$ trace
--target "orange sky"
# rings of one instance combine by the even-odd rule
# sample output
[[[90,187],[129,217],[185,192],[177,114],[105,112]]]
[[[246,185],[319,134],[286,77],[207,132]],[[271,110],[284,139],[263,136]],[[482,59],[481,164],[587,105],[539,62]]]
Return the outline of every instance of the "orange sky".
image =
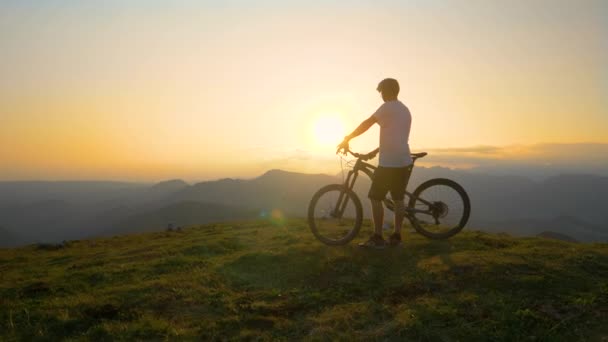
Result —
[[[0,179],[109,179],[154,180],[170,178],[203,179],[230,176],[250,177],[272,167],[331,173],[337,166],[333,146],[381,103],[374,86],[384,77],[396,77],[402,84],[401,98],[413,113],[412,149],[528,145],[540,143],[608,143],[608,81],[607,4],[601,1],[536,1],[532,4],[478,1],[430,2],[331,2],[231,2],[227,5],[205,3],[174,5],[135,1],[127,5],[116,2],[6,2],[0,5],[0,49],[3,53],[0,69]],[[377,129],[353,143],[356,149],[367,150],[377,146]],[[319,122],[329,122],[335,129],[319,130]]]

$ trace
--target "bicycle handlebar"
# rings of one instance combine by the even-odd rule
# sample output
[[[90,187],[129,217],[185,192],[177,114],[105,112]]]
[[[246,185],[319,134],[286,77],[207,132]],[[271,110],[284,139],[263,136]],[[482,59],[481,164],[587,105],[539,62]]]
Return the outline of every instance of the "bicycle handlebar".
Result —
[[[358,153],[352,151],[348,148],[344,150],[343,154],[345,155],[349,153],[354,157],[358,159],[367,160],[369,159],[362,158],[366,155]],[[411,157],[415,160],[419,158],[421,158],[427,155],[427,153],[426,152],[422,152],[420,153],[411,153]]]
[[[358,159],[363,157],[363,155],[359,153],[354,152],[349,149],[344,149],[346,150],[342,153],[345,155],[349,153],[356,158],[358,158]]]

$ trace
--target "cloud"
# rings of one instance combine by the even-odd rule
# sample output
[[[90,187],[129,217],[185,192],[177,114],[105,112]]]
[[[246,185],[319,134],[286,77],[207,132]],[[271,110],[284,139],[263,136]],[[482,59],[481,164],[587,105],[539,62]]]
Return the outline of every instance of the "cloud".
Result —
[[[493,146],[466,147],[460,148],[442,148],[428,149],[429,152],[438,156],[447,157],[456,157],[474,160],[483,159],[504,159],[512,161],[518,161],[543,162],[549,160],[557,161],[561,163],[568,162],[590,162],[596,164],[608,165],[608,144],[598,143],[558,144],[556,143],[543,143],[545,144],[523,145],[513,145],[501,147]]]
[[[547,175],[563,173],[581,173],[608,174],[608,144],[596,143],[561,144],[553,143],[545,143],[532,145],[490,146],[464,147],[458,148],[438,148],[428,149],[429,156],[423,159],[420,164],[426,166],[443,166],[447,167],[473,169],[492,172],[512,173],[530,175]]]
[[[429,151],[440,153],[446,153],[450,154],[454,153],[471,154],[495,154],[500,152],[504,149],[502,147],[490,146],[477,146],[473,147],[469,147],[449,148],[439,148],[429,149]]]

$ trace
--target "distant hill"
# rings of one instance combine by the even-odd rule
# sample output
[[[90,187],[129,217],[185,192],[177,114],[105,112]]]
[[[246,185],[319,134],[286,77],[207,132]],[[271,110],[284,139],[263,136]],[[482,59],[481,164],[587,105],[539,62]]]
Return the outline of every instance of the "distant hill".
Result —
[[[0,182],[0,224],[18,228],[24,234],[26,242],[57,242],[66,239],[77,239],[89,236],[93,236],[114,228],[116,224],[143,211],[149,211],[168,205],[162,201],[174,193],[190,185],[180,180],[173,180],[156,184],[112,182]]]
[[[534,337],[543,341],[602,341],[608,337],[608,244],[578,244],[532,237],[520,238],[476,232],[464,231],[447,241],[428,240],[417,234],[407,234],[402,247],[383,250],[363,250],[355,245],[371,233],[370,221],[365,221],[360,235],[350,245],[329,248],[314,239],[304,220],[292,220],[280,225],[262,220],[254,220],[194,226],[181,231],[140,234],[74,242],[46,248],[36,245],[15,249],[0,249],[0,341],[119,340],[157,340],[356,341],[524,341]]]
[[[608,241],[608,225],[595,225],[573,217],[562,216],[549,219],[506,219],[503,221],[493,222],[489,222],[484,225],[487,230],[496,232],[501,231],[506,231],[516,235],[536,235],[545,231],[549,231],[564,235],[575,236],[582,241]]]
[[[557,232],[544,231],[537,235],[539,237],[545,238],[558,240],[568,242],[577,242],[577,240],[564,234],[556,233]]]
[[[181,190],[189,186],[189,184],[182,180],[178,179],[174,180],[172,180],[160,182],[151,187],[150,190],[156,192],[167,193]]]
[[[102,232],[102,235],[110,235],[145,232],[162,231],[170,224],[175,227],[182,226],[189,226],[197,224],[249,218],[249,219],[259,217],[259,211],[214,203],[206,203],[190,201],[186,201],[172,204],[168,206],[146,212],[139,213],[133,216],[124,219],[116,224],[112,229]]]
[[[337,182],[337,177],[320,174],[306,174],[276,170],[271,170],[260,176],[251,180],[225,179],[209,182],[198,183],[173,195],[170,200],[177,201],[192,200],[206,202],[212,202],[243,207],[265,209],[269,210],[276,209],[298,216],[304,213],[312,195],[323,185]]]
[[[11,247],[16,246],[22,243],[23,243],[23,239],[16,234],[3,227],[0,227],[0,247]]]
[[[18,181],[16,182],[0,182],[0,207],[13,206],[17,206],[36,202],[40,202],[52,200],[62,200],[70,202],[89,201],[100,201],[129,195],[140,190],[148,188],[151,184],[143,183],[115,182],[97,181]]]

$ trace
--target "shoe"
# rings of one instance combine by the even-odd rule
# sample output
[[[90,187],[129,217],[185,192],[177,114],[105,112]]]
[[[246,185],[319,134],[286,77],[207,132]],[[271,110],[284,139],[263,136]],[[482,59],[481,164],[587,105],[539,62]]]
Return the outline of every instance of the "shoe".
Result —
[[[389,236],[388,246],[400,246],[402,243],[401,239],[401,235],[396,233],[394,233]]]
[[[378,249],[382,249],[386,248],[387,244],[385,240],[381,236],[377,234],[373,234],[367,241],[363,243],[359,243],[359,247],[368,248]]]

